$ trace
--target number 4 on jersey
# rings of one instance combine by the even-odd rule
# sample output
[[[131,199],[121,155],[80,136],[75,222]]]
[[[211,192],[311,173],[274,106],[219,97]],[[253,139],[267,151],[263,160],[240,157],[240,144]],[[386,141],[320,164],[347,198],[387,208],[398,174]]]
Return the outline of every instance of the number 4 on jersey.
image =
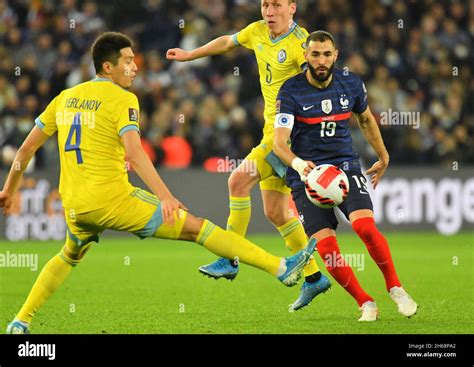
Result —
[[[76,155],[77,163],[82,164],[83,162],[82,153],[80,149],[81,139],[81,124],[80,120],[81,114],[79,111],[74,117],[65,146],[65,152],[75,151]],[[75,144],[72,144],[72,141],[75,134]]]

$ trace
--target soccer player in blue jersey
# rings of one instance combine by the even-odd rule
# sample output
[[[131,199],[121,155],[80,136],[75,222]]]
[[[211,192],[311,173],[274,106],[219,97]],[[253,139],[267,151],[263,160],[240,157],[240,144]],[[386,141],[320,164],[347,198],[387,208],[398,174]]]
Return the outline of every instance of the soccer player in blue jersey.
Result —
[[[307,235],[317,240],[317,249],[329,272],[336,280],[357,302],[362,312],[359,321],[375,321],[378,317],[378,310],[373,298],[364,291],[358,282],[352,270],[342,258],[336,239],[337,220],[333,209],[323,209],[311,204],[305,193],[304,182],[309,172],[320,164],[332,164],[344,170],[350,181],[349,197],[338,207],[350,221],[353,229],[365,244],[370,255],[383,273],[387,290],[402,315],[409,317],[416,313],[417,305],[402,287],[395,270],[387,242],[375,225],[372,202],[366,187],[366,179],[362,173],[357,153],[353,150],[348,121],[353,113],[356,117],[364,136],[379,158],[366,173],[372,175],[371,179],[374,189],[384,174],[389,162],[389,155],[385,147],[375,119],[368,106],[366,89],[361,79],[352,73],[333,68],[338,55],[332,35],[324,31],[315,31],[307,37],[305,56],[308,66],[306,71],[289,79],[282,85],[277,98],[277,111],[275,119],[275,131],[274,152],[288,166],[287,175],[287,184],[292,190],[292,195],[304,225]],[[300,309],[305,303],[303,299],[297,299],[293,306],[294,310]],[[287,144],[291,140],[291,149]]]

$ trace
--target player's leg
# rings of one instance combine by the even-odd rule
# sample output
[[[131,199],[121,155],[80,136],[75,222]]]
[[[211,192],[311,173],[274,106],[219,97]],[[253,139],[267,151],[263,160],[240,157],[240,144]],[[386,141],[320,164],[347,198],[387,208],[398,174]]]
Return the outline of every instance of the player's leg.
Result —
[[[230,211],[227,223],[227,230],[234,232],[245,237],[250,220],[251,214],[251,202],[250,191],[260,180],[260,174],[254,159],[250,156],[243,161],[236,170],[232,172],[228,180],[229,198],[229,205]]]
[[[365,185],[366,180],[359,167],[354,167],[346,171],[351,189],[345,201],[340,207],[341,210],[350,221],[354,230],[366,246],[370,255],[382,272],[385,279],[387,289],[390,293],[391,297],[397,304],[400,313],[408,317],[416,313],[417,305],[405,291],[402,287],[398,278],[388,244],[385,238],[378,230],[375,224],[373,210],[373,206],[369,194]]]
[[[263,150],[257,150],[254,154],[254,158],[261,177],[260,186],[263,202],[264,212],[267,218],[277,229],[285,241],[286,246],[293,253],[300,250],[305,247],[308,240],[303,227],[301,223],[297,217],[290,217],[289,212],[289,197],[291,190],[286,184],[285,176],[287,168],[283,163],[273,152],[270,146]],[[306,281],[313,282],[317,282],[321,276],[319,269],[313,258],[310,263],[305,267],[304,272]],[[306,284],[303,284],[303,288],[307,289]]]
[[[333,209],[323,209],[316,206],[308,200],[303,188],[292,192],[293,197],[303,223],[306,233],[311,237],[317,239],[317,250],[331,276],[351,295],[362,309],[363,313],[360,321],[372,321],[376,319],[377,311],[367,314],[364,310],[364,305],[375,305],[372,298],[361,287],[354,273],[342,256],[337,242],[335,230],[338,223]],[[295,302],[294,307],[301,308],[299,303]]]
[[[297,283],[295,281],[299,276],[300,271],[309,260],[314,242],[308,245],[309,250],[306,248],[289,258],[283,258],[275,256],[269,253],[245,238],[235,233],[229,231],[225,231],[208,220],[197,218],[188,213],[181,233],[178,239],[196,242],[215,254],[224,258],[238,258],[240,262],[247,264],[265,271],[277,277],[287,285],[293,285]],[[156,236],[160,237],[167,236],[168,231],[165,226],[161,231],[157,232]],[[295,266],[300,269],[297,271],[290,270]],[[292,276],[288,276],[289,272],[293,272]],[[288,277],[288,280],[281,280]]]
[[[260,173],[255,161],[255,157],[259,150],[259,147],[253,149],[249,155],[230,176],[228,181],[229,193],[229,205],[230,211],[227,223],[227,230],[239,234],[245,238],[251,215],[251,202],[250,191],[256,183],[260,181]],[[199,267],[199,271],[208,276],[216,279],[223,278],[232,280],[237,276],[239,268],[238,261],[222,257],[217,260],[209,264],[205,265]]]
[[[366,246],[370,255],[384,275],[387,291],[394,287],[401,287],[400,282],[397,275],[388,244],[385,238],[378,230],[375,224],[373,213],[371,209],[361,209],[353,211],[348,215],[353,229]]]
[[[314,248],[315,243],[310,243],[307,249],[288,259],[276,257],[268,253],[244,238],[234,233],[225,231],[206,220],[197,219],[188,213],[182,210],[175,214],[175,222],[171,225],[164,223],[160,201],[153,195],[144,190],[136,189],[130,196],[126,198],[115,208],[109,209],[110,213],[103,218],[101,225],[105,228],[114,230],[131,232],[142,238],[152,237],[170,239],[179,239],[197,242],[218,255],[230,258],[239,257],[241,261],[278,276],[279,280],[288,285],[294,285],[300,272],[311,256],[310,250]]]
[[[73,231],[78,228],[68,221],[68,233],[65,244],[59,253],[52,258],[43,268],[32,288],[24,304],[12,323],[7,326],[7,333],[13,334],[22,333],[28,333],[29,326],[38,309],[43,305],[68,277],[72,269],[80,263],[94,241],[98,241],[98,236],[94,233],[77,232],[82,239],[81,241],[76,235],[71,233],[71,227]]]
[[[320,256],[323,260],[328,271],[332,276],[354,299],[362,312],[362,314],[358,321],[375,321],[378,317],[378,309],[372,297],[362,288],[349,264],[345,260],[340,251],[337,240],[335,231],[331,228],[325,228],[316,232],[312,237],[317,239],[317,250]]]
[[[353,229],[365,244],[371,257],[375,262],[383,274],[386,284],[386,288],[394,302],[397,304],[399,312],[403,315],[409,317],[415,314],[417,310],[417,304],[402,287],[397,275],[388,244],[384,236],[376,227],[372,210],[367,209],[359,209],[350,213],[349,216]]]
[[[300,250],[306,247],[308,239],[302,225],[297,216],[290,217],[289,212],[289,189],[282,178],[273,177],[265,180],[260,183],[264,212],[266,216],[277,229],[285,241],[286,246],[292,254]],[[304,269],[305,280],[312,283],[318,281],[321,275],[318,266],[313,258]]]
[[[306,246],[308,238],[300,221],[297,216],[290,217],[289,212],[289,190],[283,178],[272,177],[261,182],[260,185],[263,201],[265,215],[275,226],[285,241],[286,246],[291,253],[295,253]],[[321,273],[317,264],[313,257],[304,269],[304,274],[305,280],[301,288],[300,293],[297,299],[293,304],[294,309],[296,310],[309,305],[316,296],[327,291],[331,287],[331,283],[327,277]]]

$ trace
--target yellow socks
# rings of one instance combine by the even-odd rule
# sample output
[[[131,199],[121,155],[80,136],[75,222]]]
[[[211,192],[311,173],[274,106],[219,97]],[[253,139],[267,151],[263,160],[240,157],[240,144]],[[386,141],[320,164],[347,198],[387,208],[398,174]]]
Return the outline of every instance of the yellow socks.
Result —
[[[282,269],[286,268],[286,264],[284,258],[274,256],[243,237],[231,232],[224,230],[205,219],[196,242],[202,245],[207,249],[217,255],[229,259],[238,258],[240,262],[256,267],[273,275],[280,275]]]
[[[230,213],[227,224],[227,230],[238,234],[242,236],[246,235],[247,230],[251,215],[251,200],[250,196],[244,197],[238,197],[230,196]],[[287,246],[293,254],[307,246],[308,240],[301,222],[296,218],[292,218],[289,222],[277,228],[281,235],[285,240]],[[319,271],[319,267],[313,257],[310,262],[304,267],[304,275],[307,276],[314,274]],[[223,257],[230,258],[227,256],[221,256]]]
[[[238,197],[230,196],[230,213],[227,224],[227,230],[238,234],[245,237],[248,225],[250,221],[251,213],[251,196],[242,197]]]
[[[285,239],[286,245],[290,250],[292,254],[293,254],[305,248],[308,243],[308,239],[301,223],[297,218],[292,218],[290,221],[283,225],[278,227],[277,228],[281,236]],[[305,277],[313,274],[319,271],[317,264],[313,257],[308,264],[304,268],[304,275]]]
[[[72,269],[77,263],[76,261],[66,258],[63,252],[61,252],[50,260],[43,268],[31,290],[27,299],[20,311],[16,317],[16,319],[27,323],[30,323],[33,317],[37,311],[50,296],[54,293],[67,277]]]

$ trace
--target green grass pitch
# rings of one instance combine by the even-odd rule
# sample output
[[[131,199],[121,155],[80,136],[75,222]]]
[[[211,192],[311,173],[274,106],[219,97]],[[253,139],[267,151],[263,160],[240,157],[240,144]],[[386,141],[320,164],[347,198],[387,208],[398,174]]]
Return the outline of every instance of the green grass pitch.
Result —
[[[33,321],[31,332],[45,334],[99,334],[104,333],[125,334],[152,333],[194,334],[265,333],[285,334],[306,333],[314,334],[325,333],[357,334],[384,333],[410,334],[429,333],[474,333],[474,325],[472,317],[473,293],[473,235],[466,232],[447,238],[433,233],[386,233],[400,278],[405,288],[420,305],[418,314],[410,319],[401,316],[386,292],[382,275],[368,254],[362,242],[354,234],[342,234],[338,236],[342,253],[364,254],[364,270],[355,272],[364,289],[376,299],[380,313],[380,320],[370,324],[357,322],[359,312],[356,304],[334,280],[331,291],[316,298],[310,306],[296,312],[289,312],[289,304],[297,298],[300,287],[287,288],[263,272],[242,264],[239,276],[233,281],[208,279],[197,272],[197,266],[214,261],[215,256],[199,246],[191,243],[151,239],[141,241],[132,236],[125,238],[104,237],[99,245],[95,245],[63,285],[41,309]],[[1,242],[0,253],[34,253],[39,255],[38,272],[25,268],[0,267],[0,326],[4,329],[20,308],[41,268],[60,248],[63,244],[38,242],[10,243]],[[278,255],[287,255],[286,249],[278,235],[250,236],[257,244]],[[317,255],[317,262],[322,267],[322,260]]]

